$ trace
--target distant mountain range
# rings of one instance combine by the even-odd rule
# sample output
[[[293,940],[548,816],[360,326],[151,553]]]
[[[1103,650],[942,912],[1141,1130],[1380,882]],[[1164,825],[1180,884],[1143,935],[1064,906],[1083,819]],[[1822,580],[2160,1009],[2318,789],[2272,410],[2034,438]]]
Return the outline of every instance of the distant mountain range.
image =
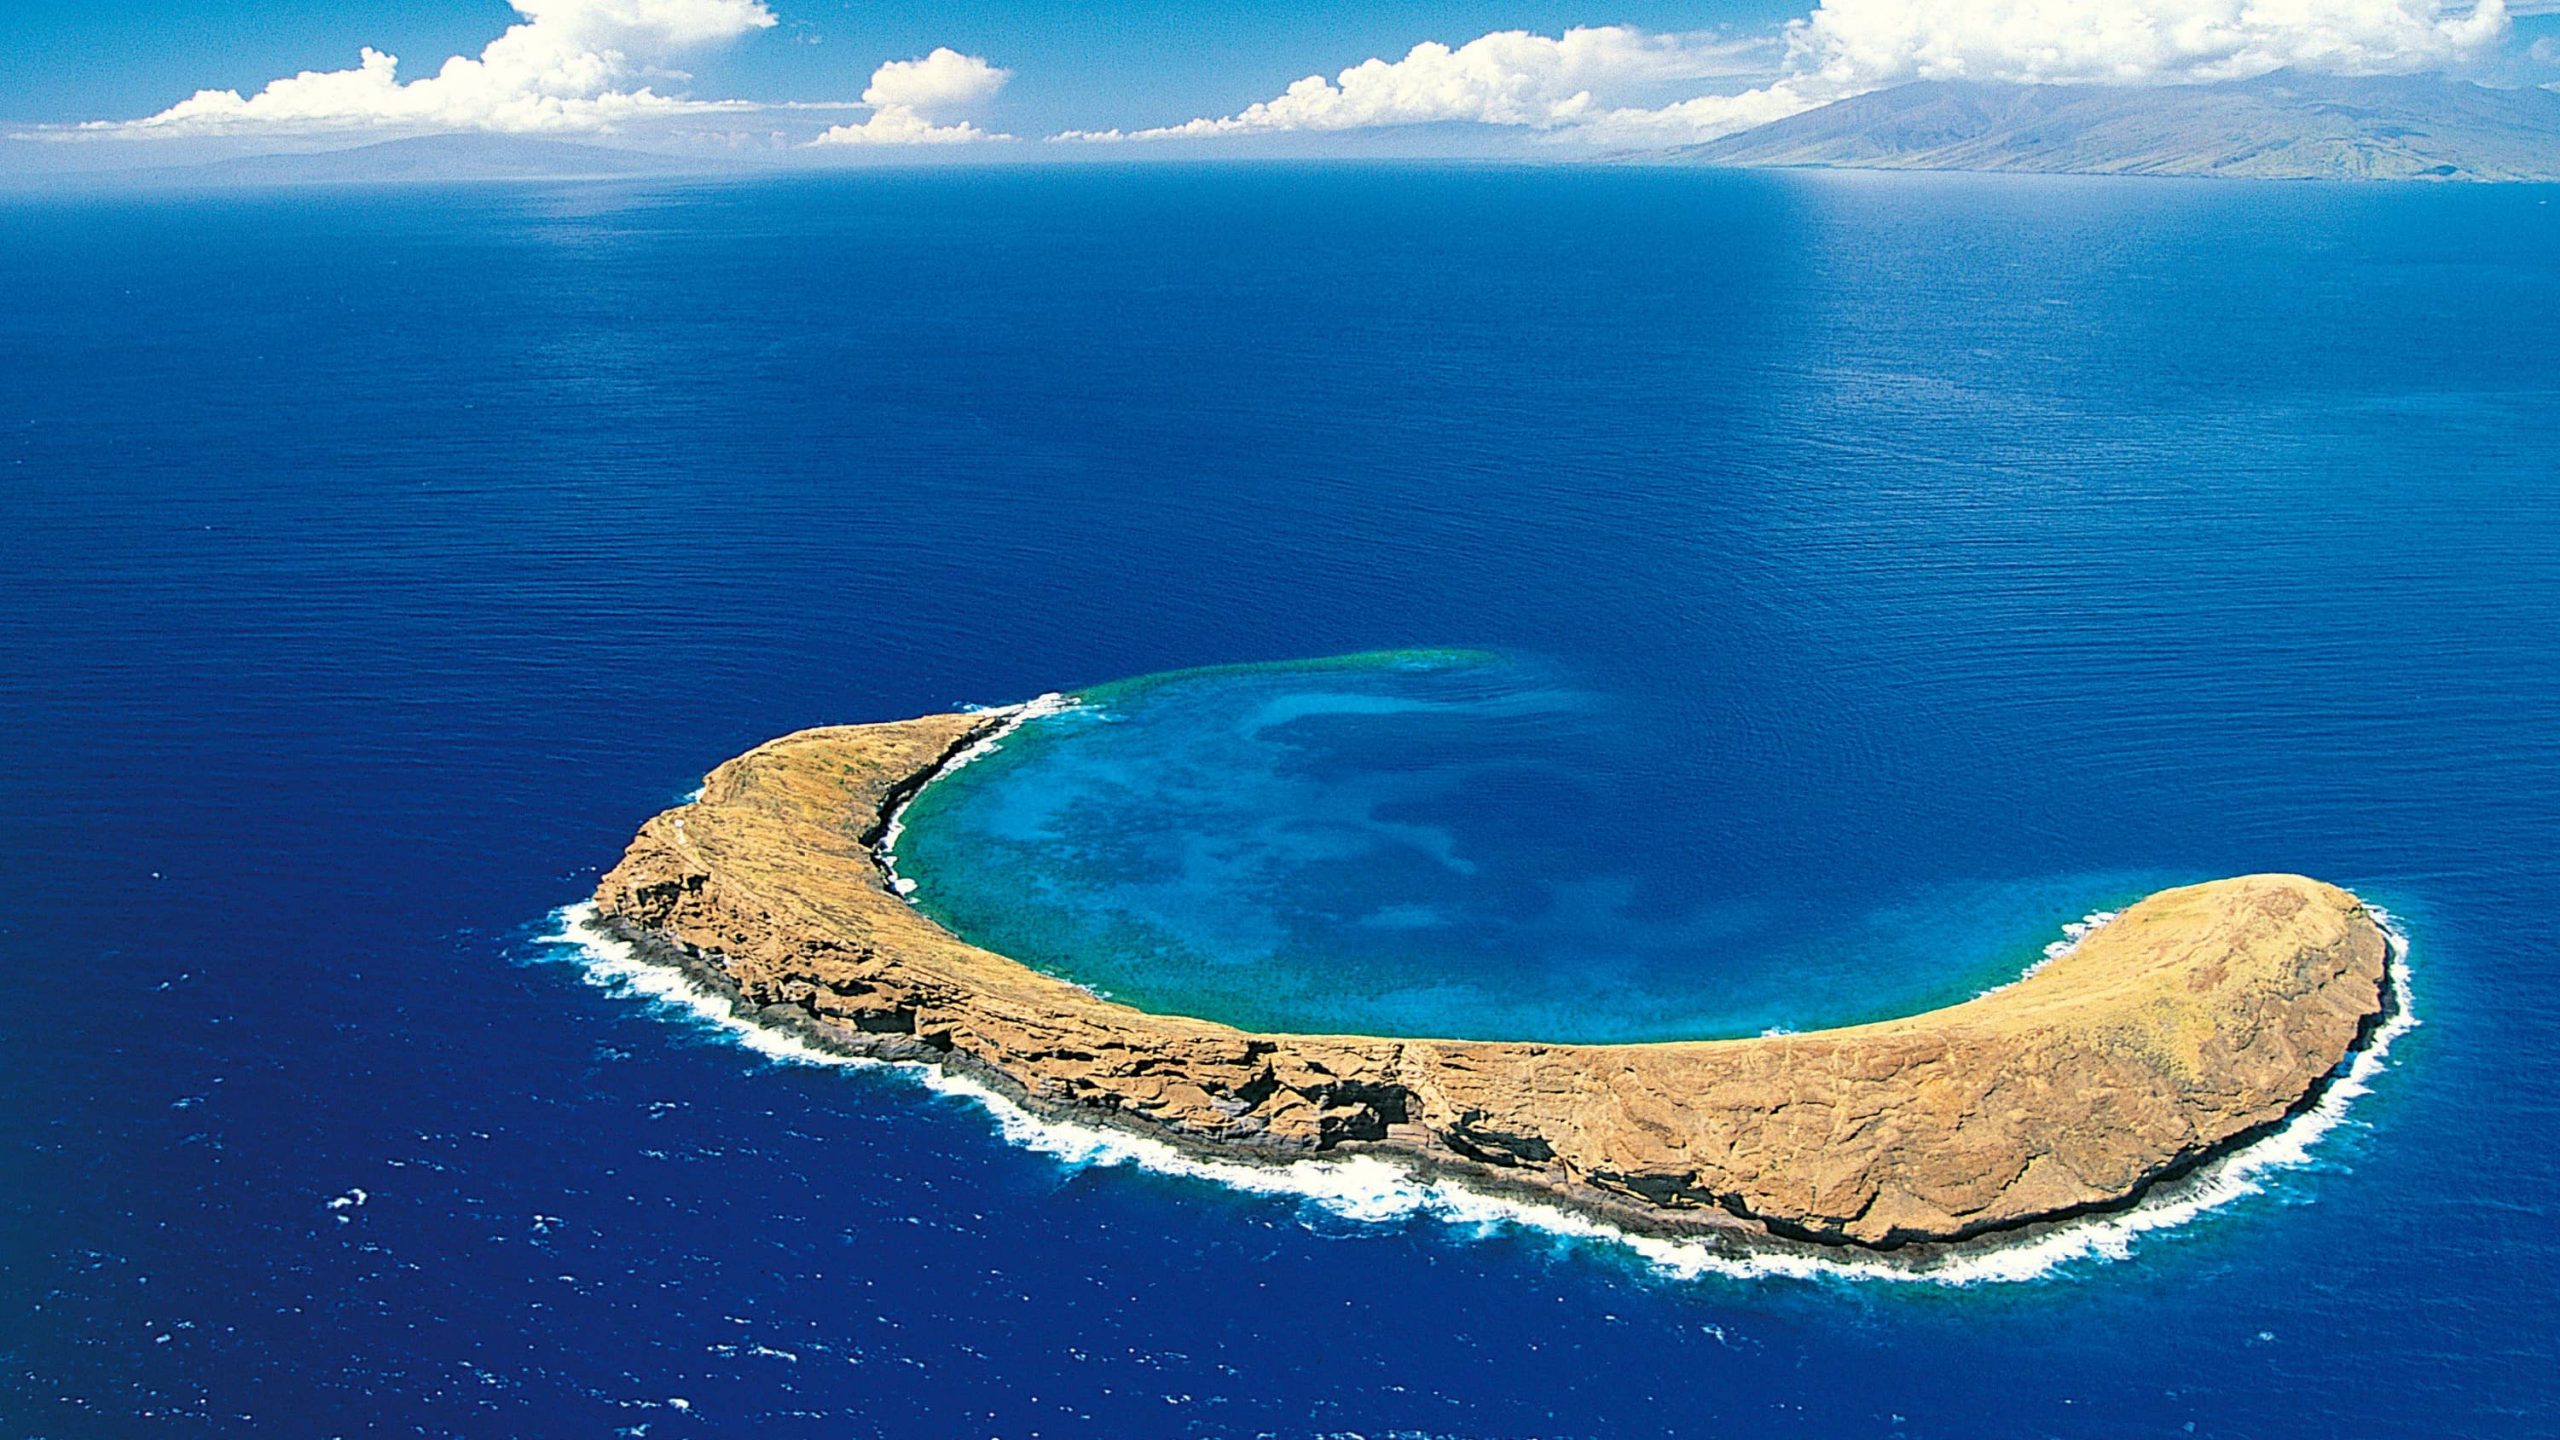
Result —
[[[2244,81],[2208,85],[2125,87],[1921,81],[1848,99],[1728,137],[1671,152],[1679,159],[1711,165],[2347,179],[2560,180],[2560,93],[2539,89],[2495,89],[2439,76],[2332,77],[2283,72]]]
[[[218,162],[194,173],[235,181],[336,183],[353,180],[408,181],[459,179],[574,179],[669,173],[688,168],[682,160],[650,153],[547,139],[482,135],[431,135],[315,153],[259,155]]]
[[[697,160],[654,153],[531,137],[478,134],[449,134],[405,138],[348,148],[256,154],[207,162],[32,177],[49,187],[90,186],[177,188],[519,180],[580,180],[697,173],[708,168]]]
[[[1723,166],[2384,180],[2560,181],[2560,92],[2544,89],[2496,89],[2435,75],[2342,77],[2280,72],[2243,81],[2203,85],[2126,87],[1926,81],[1860,95],[1708,143],[1624,157]],[[173,188],[525,180],[570,180],[776,172],[824,163],[800,151],[671,154],[527,136],[447,133],[344,148],[253,154],[201,163],[77,171],[0,169],[0,188]],[[1418,132],[1432,133],[1432,154],[1468,155],[1487,143],[1481,128],[1405,127],[1375,137],[1410,146]]]

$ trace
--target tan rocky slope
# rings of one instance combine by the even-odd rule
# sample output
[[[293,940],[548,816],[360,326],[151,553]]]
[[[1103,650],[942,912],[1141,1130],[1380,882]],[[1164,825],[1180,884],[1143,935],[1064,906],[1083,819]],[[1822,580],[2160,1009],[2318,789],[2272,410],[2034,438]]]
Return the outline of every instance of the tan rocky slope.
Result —
[[[2021,983],[1967,1003],[1900,1020],[1820,1032],[1736,1040],[1602,1046],[1249,1033],[1205,1020],[1140,1012],[954,938],[894,893],[873,852],[885,814],[995,720],[950,715],[801,732],[719,766],[698,800],[650,819],[596,893],[602,923],[713,973],[773,1020],[816,1025],[850,1048],[965,1067],[1042,1108],[1099,1112],[1207,1146],[1276,1155],[1392,1151],[1663,1229],[1734,1229],[1874,1247],[1952,1240],[2119,1203],[2282,1120],[2312,1094],[2388,1005],[2386,936],[2351,894],[2299,876],[2257,875],[2157,893]]]

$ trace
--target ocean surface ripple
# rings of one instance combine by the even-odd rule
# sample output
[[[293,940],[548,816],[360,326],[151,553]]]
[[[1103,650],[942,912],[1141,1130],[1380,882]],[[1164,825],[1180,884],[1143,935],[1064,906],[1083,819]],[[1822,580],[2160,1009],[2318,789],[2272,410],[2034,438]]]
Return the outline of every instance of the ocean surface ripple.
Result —
[[[0,815],[9,863],[0,1016],[0,1433],[34,1435],[1430,1436],[2030,1440],[2549,1435],[2560,1356],[2560,1000],[2544,949],[2560,848],[2560,209],[2549,189],[1283,164],[851,175],[766,182],[426,187],[0,200]],[[1131,1001],[1604,1039],[1810,1027],[1962,998],[2017,977],[2068,924],[2168,884],[2271,869],[2319,876],[2389,908],[2410,938],[2423,1017],[2257,1164],[2059,1256],[1999,1252],[2016,1284],[1732,1273],[1353,1169],[1327,1198],[1210,1183],[887,1072],[780,1063],[537,926],[719,761],[782,732],[1223,666],[1424,645],[1501,658],[1443,681],[1463,712],[1311,710],[1303,677],[1271,677],[1234,796],[1115,789],[1100,745],[1080,803],[1168,821],[1077,872],[933,850],[992,821],[1047,824],[998,751],[898,838],[917,901]],[[1227,801],[1266,818],[1192,854],[1147,847]],[[1114,883],[1128,950],[1091,944],[1097,880]]]

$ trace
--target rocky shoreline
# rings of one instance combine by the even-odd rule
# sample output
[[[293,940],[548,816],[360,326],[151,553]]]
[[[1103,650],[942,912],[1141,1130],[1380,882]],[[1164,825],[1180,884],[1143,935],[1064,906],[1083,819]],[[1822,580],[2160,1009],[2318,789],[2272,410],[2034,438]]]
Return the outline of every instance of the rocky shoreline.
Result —
[[[598,926],[689,972],[754,1019],[836,1052],[945,1066],[1037,1112],[1130,1129],[1224,1161],[1373,1153],[1498,1196],[1564,1205],[1638,1232],[1917,1256],[2125,1207],[2270,1133],[2311,1105],[2393,1009],[2389,939],[2353,895],[2298,876],[2249,876],[2152,895],[2026,980],[1962,1005],[1874,1025],[1753,1039],[1609,1046],[1265,1034],[1127,1007],[952,937],[899,896],[878,847],[907,798],[1018,715],[1003,711],[799,732],[715,769],[698,799],[652,818],[596,892]]]

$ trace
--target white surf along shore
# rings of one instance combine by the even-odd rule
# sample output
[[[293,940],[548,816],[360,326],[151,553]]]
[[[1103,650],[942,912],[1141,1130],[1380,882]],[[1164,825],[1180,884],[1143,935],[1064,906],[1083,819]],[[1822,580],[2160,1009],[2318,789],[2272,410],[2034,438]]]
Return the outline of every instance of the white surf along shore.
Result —
[[[1425,1219],[1487,1235],[1506,1226],[1618,1249],[1672,1279],[1779,1277],[1963,1285],[2035,1281],[2078,1261],[2122,1261],[2147,1232],[2171,1230],[2266,1190],[2270,1176],[2312,1163],[2317,1142],[2341,1125],[2387,1067],[2392,1044],[2417,1025],[2404,930],[2384,908],[2366,902],[2388,943],[2391,1011],[2310,1105],[2266,1136],[2152,1190],[2128,1208],[1961,1246],[1914,1263],[1885,1255],[1828,1254],[1704,1238],[1670,1238],[1633,1232],[1563,1207],[1483,1193],[1378,1156],[1289,1160],[1219,1160],[1129,1130],[1035,1114],[984,1084],[926,1062],[883,1060],[825,1050],[790,1032],[760,1023],[674,965],[654,960],[597,925],[593,901],[581,901],[553,913],[557,929],[539,942],[582,967],[587,983],[712,1031],[774,1063],[887,1072],[982,1108],[1004,1141],[1074,1168],[1126,1166],[1264,1195],[1293,1198],[1337,1219],[1385,1225]],[[998,727],[942,763],[927,783],[992,753],[1025,724],[1075,708],[1078,698],[1055,692],[982,713],[1004,716]],[[911,900],[918,884],[898,873],[896,853],[911,793],[888,814],[874,852],[897,893]],[[2101,909],[2067,925],[2019,981],[2068,954],[2118,914]]]
[[[1081,703],[1076,697],[1056,692],[1049,692],[1017,705],[976,709],[972,713],[1005,717],[992,731],[936,766],[926,780],[928,785],[1000,749],[1004,741],[1031,721],[1069,711]],[[893,891],[911,900],[918,886],[916,880],[900,875],[896,847],[904,832],[904,815],[926,786],[920,784],[887,813],[880,837],[873,849]]]
[[[2382,909],[2368,906],[2389,937],[2394,1010],[2313,1104],[2265,1137],[2152,1192],[2131,1207],[1910,1264],[1890,1258],[1741,1248],[1704,1239],[1673,1239],[1634,1233],[1559,1207],[1484,1194],[1452,1181],[1422,1178],[1394,1160],[1366,1156],[1265,1162],[1203,1159],[1170,1143],[1113,1128],[1039,1116],[974,1080],[922,1062],[888,1061],[831,1052],[738,1013],[728,999],[597,927],[592,902],[580,902],[555,913],[559,929],[541,939],[581,965],[588,983],[713,1031],[774,1063],[889,1072],[983,1108],[1003,1140],[1074,1168],[1127,1166],[1257,1194],[1293,1197],[1338,1219],[1390,1225],[1423,1218],[1485,1233],[1507,1226],[1622,1249],[1669,1278],[1786,1277],[1967,1285],[2035,1280],[2078,1260],[2126,1260],[2144,1233],[2170,1229],[2264,1191],[2270,1175],[2310,1163],[2319,1140],[2337,1128],[2386,1067],[2392,1043],[2417,1025],[2407,971],[2408,941]]]
[[[2317,1143],[2338,1126],[2386,1068],[2393,1043],[2417,1025],[2408,975],[2408,940],[2381,907],[2368,906],[2388,936],[2394,1010],[2311,1105],[2269,1135],[2154,1191],[2126,1210],[2077,1220],[1912,1264],[1891,1258],[1752,1249],[1705,1239],[1672,1239],[1631,1232],[1559,1207],[1485,1194],[1448,1180],[1426,1179],[1393,1160],[1369,1156],[1278,1161],[1226,1161],[1202,1158],[1170,1143],[1114,1128],[1040,1116],[974,1080],[922,1062],[888,1061],[836,1053],[749,1018],[676,966],[655,961],[596,926],[593,902],[579,902],[554,913],[558,928],[541,942],[582,968],[587,983],[708,1030],[774,1063],[888,1072],[982,1108],[1003,1140],[1073,1168],[1127,1166],[1264,1195],[1292,1197],[1337,1219],[1386,1225],[1424,1219],[1486,1234],[1506,1226],[1619,1249],[1677,1279],[1781,1277],[1966,1285],[2035,1280],[2076,1261],[2123,1261],[2144,1233],[2175,1228],[2265,1190],[2269,1176],[2311,1163]]]

